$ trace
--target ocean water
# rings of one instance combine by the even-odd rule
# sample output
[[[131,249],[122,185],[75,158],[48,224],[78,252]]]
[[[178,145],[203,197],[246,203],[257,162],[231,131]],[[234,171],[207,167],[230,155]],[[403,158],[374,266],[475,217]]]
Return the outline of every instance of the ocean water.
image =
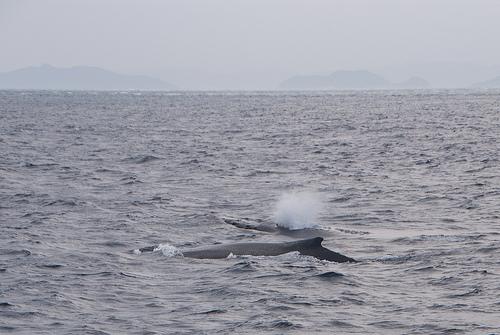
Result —
[[[0,91],[0,334],[428,334],[500,334],[500,91],[407,91],[283,93],[279,92],[206,92],[202,93],[128,92]],[[240,229],[223,222],[225,217],[258,222],[321,226],[330,233],[323,245],[361,261],[354,264],[336,264],[293,253],[272,257],[239,256],[216,260],[195,260],[178,255],[183,248],[239,241],[286,241],[288,236]],[[134,249],[161,244],[153,253],[133,253]]]

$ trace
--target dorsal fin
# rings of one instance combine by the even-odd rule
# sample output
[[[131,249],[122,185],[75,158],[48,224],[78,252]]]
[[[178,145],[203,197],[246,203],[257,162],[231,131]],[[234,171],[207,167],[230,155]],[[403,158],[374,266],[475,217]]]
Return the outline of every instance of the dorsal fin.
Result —
[[[298,247],[298,249],[310,248],[314,248],[321,247],[322,241],[323,243],[323,238],[321,237],[316,237],[308,239],[307,239],[291,242],[289,243],[292,243]]]
[[[326,248],[321,245],[323,238],[321,237],[316,237],[309,239],[305,240],[297,241],[298,245],[294,245],[300,253],[306,255],[312,256],[321,260],[325,260],[342,263],[345,262],[357,262],[353,259],[333,251]]]

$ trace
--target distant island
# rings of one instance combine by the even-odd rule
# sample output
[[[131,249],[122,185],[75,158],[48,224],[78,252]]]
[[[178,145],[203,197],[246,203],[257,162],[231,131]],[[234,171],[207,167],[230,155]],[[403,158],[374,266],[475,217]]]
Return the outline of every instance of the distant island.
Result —
[[[125,75],[116,73],[96,67],[86,66],[77,66],[69,68],[60,68],[46,65],[28,67],[4,73],[0,73],[0,89],[43,89],[66,90],[173,90],[177,88],[174,85],[152,77],[137,75]]]
[[[500,76],[498,76],[494,78],[489,80],[477,83],[472,86],[474,88],[500,88]]]
[[[392,83],[381,76],[364,70],[351,71],[343,70],[334,72],[329,75],[317,75],[295,76],[288,79],[281,83],[279,87],[282,89],[303,90],[320,90],[331,89],[335,90],[380,89],[410,89],[429,88],[430,84],[424,79],[417,77],[413,77],[403,82],[397,83]]]

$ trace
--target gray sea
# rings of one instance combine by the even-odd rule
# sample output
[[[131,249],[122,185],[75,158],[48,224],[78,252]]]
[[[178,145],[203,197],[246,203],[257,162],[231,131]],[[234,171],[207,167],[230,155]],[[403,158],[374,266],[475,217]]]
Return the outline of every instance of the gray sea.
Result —
[[[500,334],[500,91],[440,91],[305,92],[120,92],[0,91],[0,334]],[[274,224],[278,207],[299,223],[303,220],[330,232],[323,245],[361,261],[339,264],[293,253],[270,257],[238,256],[215,260],[184,259],[177,251],[192,247],[235,242],[292,240],[289,236],[241,229],[224,223],[224,218]],[[133,250],[161,243],[156,252],[139,254]],[[296,200],[282,206],[287,197]]]

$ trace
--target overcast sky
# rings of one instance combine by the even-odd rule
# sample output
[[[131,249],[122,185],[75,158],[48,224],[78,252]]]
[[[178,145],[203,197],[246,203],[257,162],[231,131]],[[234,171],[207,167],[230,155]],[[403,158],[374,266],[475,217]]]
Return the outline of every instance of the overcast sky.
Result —
[[[500,1],[468,0],[388,0],[304,1],[286,0],[180,0],[176,1],[126,0],[72,0],[46,1],[0,0],[0,71],[7,71],[22,67],[46,63],[56,66],[92,65],[127,74],[146,74],[169,81],[182,88],[201,89],[235,89],[274,88],[281,81],[294,74],[326,74],[339,69],[364,69],[379,73],[395,81],[411,75],[421,75],[436,86],[456,86],[500,75]]]

